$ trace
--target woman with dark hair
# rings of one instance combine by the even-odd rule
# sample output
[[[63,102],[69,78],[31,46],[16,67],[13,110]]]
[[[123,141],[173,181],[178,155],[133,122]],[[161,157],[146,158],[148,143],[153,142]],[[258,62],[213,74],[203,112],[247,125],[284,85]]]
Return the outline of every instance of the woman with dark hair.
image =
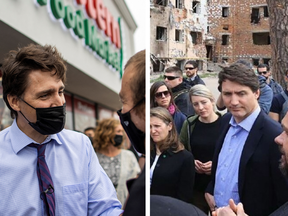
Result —
[[[112,118],[108,119],[104,119],[99,122],[96,128],[95,133],[93,140],[93,146],[97,154],[97,156],[101,165],[111,180],[116,190],[118,199],[122,204],[124,206],[126,199],[128,195],[128,191],[126,185],[126,181],[130,179],[135,178],[140,171],[140,168],[135,156],[131,151],[127,150],[121,148],[123,141],[123,129],[121,125],[119,120]]]
[[[167,109],[160,107],[151,108],[150,113],[150,127],[151,145],[150,190],[151,195],[160,195],[173,197],[189,203],[192,203],[194,181],[195,171],[193,154],[184,149],[184,146],[180,143],[173,119],[167,110]]]
[[[180,111],[179,110],[174,102],[172,95],[172,91],[171,90],[164,81],[157,81],[151,86],[150,91],[150,108],[158,107],[159,106],[167,109],[172,116],[178,133],[179,135],[183,124],[186,119],[186,116]]]

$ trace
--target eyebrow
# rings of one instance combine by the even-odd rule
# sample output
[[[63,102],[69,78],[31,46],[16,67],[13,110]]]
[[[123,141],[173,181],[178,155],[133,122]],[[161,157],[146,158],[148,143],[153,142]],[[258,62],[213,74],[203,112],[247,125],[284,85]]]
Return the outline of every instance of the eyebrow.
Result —
[[[50,94],[54,92],[55,92],[55,89],[53,88],[45,90],[44,90],[37,93],[36,96],[38,97],[44,94]],[[64,90],[65,86],[63,85],[59,88],[60,89],[56,91],[58,91],[60,90]]]

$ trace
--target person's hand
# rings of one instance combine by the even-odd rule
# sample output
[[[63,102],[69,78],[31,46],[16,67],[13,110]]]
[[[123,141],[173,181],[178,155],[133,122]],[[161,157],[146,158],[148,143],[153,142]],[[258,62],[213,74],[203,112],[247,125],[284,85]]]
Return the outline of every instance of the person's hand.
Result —
[[[205,193],[205,198],[208,205],[211,211],[211,212],[215,211],[216,206],[214,198],[214,196],[209,193]]]
[[[235,204],[233,199],[230,199],[229,202],[229,206],[218,208],[216,211],[212,212],[212,216],[248,216],[244,211],[243,205],[244,204],[240,203],[237,205]]]
[[[212,161],[209,161],[205,163],[202,163],[202,171],[207,175],[211,175]]]
[[[201,161],[197,160],[194,161],[195,165],[195,169],[197,173],[201,174],[205,173],[204,172],[202,168],[203,164]]]

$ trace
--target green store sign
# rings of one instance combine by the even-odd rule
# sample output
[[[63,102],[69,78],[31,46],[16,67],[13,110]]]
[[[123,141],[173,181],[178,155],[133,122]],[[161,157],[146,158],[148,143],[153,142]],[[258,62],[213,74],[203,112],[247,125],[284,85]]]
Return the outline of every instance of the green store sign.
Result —
[[[120,16],[116,21],[104,5],[102,0],[76,0],[78,5],[84,5],[87,14],[89,18],[86,18],[82,10],[77,10],[75,13],[70,5],[65,6],[62,0],[50,0],[50,5],[53,16],[57,19],[63,19],[65,25],[67,29],[72,29],[76,36],[80,39],[85,38],[85,44],[93,50],[93,52],[96,52],[98,56],[103,59],[116,70],[119,72],[121,79],[123,73],[122,69],[123,55],[122,44],[121,31],[121,27]],[[37,0],[37,3],[41,6],[47,6],[47,0]],[[101,29],[105,34],[106,39],[101,36]],[[91,21],[95,19],[97,26]]]

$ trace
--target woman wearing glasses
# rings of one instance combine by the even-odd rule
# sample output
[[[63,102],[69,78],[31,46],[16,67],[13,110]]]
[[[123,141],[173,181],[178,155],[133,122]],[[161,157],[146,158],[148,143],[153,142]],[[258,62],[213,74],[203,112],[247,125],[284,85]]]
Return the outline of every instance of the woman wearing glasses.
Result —
[[[173,119],[167,110],[167,109],[160,107],[156,107],[150,109],[150,134],[151,138],[150,143],[151,143],[150,180],[150,191],[151,195],[158,195],[169,196],[190,203],[192,202],[195,171],[193,154],[184,149],[183,143],[180,143]]]
[[[181,129],[186,117],[184,114],[179,111],[172,97],[172,93],[170,88],[168,87],[166,83],[162,81],[158,81],[153,84],[150,89],[150,108],[158,107],[159,106],[167,109],[169,112],[173,117],[174,123],[175,123],[178,134],[180,134]]]
[[[180,135],[180,140],[184,145],[187,150],[192,152],[192,153],[195,158],[195,168],[196,172],[194,189],[193,204],[202,210],[207,214],[209,210],[209,207],[206,202],[204,197],[204,193],[207,186],[211,179],[211,174],[212,160],[215,148],[215,143],[217,139],[220,132],[220,123],[221,115],[214,112],[215,106],[215,100],[211,91],[204,85],[199,84],[192,87],[189,92],[189,96],[195,111],[197,115],[190,117],[184,122]]]

